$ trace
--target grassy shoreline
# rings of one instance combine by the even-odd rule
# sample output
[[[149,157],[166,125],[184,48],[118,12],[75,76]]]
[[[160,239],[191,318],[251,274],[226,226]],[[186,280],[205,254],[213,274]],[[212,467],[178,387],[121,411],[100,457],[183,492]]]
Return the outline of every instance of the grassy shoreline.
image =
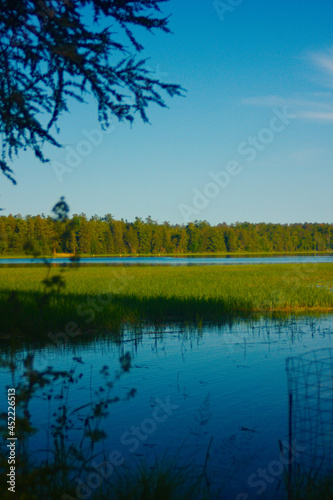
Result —
[[[313,264],[297,264],[255,265],[167,267],[143,266],[119,267],[88,266],[63,269],[52,268],[50,276],[63,276],[66,284],[65,288],[51,293],[45,293],[45,288],[41,283],[46,276],[46,268],[0,268],[0,313],[1,317],[0,336],[17,335],[42,335],[50,331],[63,331],[68,323],[75,323],[82,332],[93,330],[106,331],[119,330],[125,323],[134,325],[143,322],[157,323],[183,321],[199,324],[203,322],[222,322],[227,317],[245,316],[254,313],[266,313],[333,312],[333,264],[317,263]]]

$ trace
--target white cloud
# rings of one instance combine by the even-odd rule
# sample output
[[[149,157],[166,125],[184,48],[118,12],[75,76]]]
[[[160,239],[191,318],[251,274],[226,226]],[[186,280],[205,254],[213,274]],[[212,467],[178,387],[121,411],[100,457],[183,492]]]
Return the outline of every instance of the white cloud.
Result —
[[[333,76],[333,48],[325,52],[314,53],[310,53],[310,57],[314,63],[318,66],[325,72],[332,76]]]
[[[288,99],[282,97],[277,95],[269,95],[265,96],[258,96],[247,98],[242,99],[242,103],[247,105],[260,106],[265,106],[269,107],[280,106],[288,105]]]
[[[317,91],[305,94],[298,94],[288,97],[276,95],[256,96],[245,98],[242,101],[243,104],[253,106],[264,106],[271,107],[286,106],[290,112],[294,113],[298,119],[326,122],[333,122],[333,93],[318,89]],[[333,48],[323,52],[308,53],[307,58],[315,66],[320,69],[320,85],[333,86]]]
[[[333,121],[333,111],[324,113],[326,112],[306,111],[302,111],[304,112],[299,112],[297,116],[300,118],[323,121]]]
[[[243,99],[241,103],[252,106],[275,107],[279,107],[284,106],[291,112],[295,114],[297,119],[303,119],[321,121],[333,121],[333,103],[332,94],[322,93],[313,93],[298,97],[292,97],[288,98],[274,95],[252,97]]]

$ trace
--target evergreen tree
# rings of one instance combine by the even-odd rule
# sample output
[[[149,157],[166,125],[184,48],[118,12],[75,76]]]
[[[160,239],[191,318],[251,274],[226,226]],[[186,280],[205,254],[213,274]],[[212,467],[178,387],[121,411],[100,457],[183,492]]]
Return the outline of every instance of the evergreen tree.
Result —
[[[149,227],[149,224],[145,224],[140,217],[136,217],[135,221],[133,225],[137,233],[139,242],[139,253],[144,254],[149,254],[151,251],[151,227]]]
[[[98,117],[102,127],[108,127],[111,117],[132,122],[137,111],[144,122],[148,121],[146,110],[151,101],[165,107],[162,94],[172,96],[181,94],[181,89],[178,85],[163,83],[148,71],[144,60],[136,58],[144,48],[137,40],[138,28],[152,32],[159,30],[169,32],[168,19],[160,15],[160,6],[166,0],[89,0],[68,1],[64,0],[3,0],[0,13],[0,36],[1,40],[0,63],[0,128],[3,144],[3,155],[0,161],[0,170],[15,183],[8,161],[22,149],[31,148],[39,160],[47,161],[40,146],[45,142],[55,146],[60,146],[54,135],[60,115],[68,109],[68,103],[71,98],[83,103],[83,97],[88,93],[93,94],[98,106]],[[122,32],[116,38],[115,31]]]
[[[186,230],[188,238],[188,251],[192,253],[197,253],[203,250],[201,250],[202,244],[202,236],[200,232],[200,230],[198,226],[198,221],[195,221],[195,223],[190,223],[186,226]]]
[[[219,252],[223,253],[227,251],[225,243],[223,231],[220,226],[216,226],[218,227],[213,227],[209,228],[208,244],[207,249],[208,252]]]
[[[220,252],[254,252],[333,251],[332,224],[263,224],[238,223],[228,226],[222,223],[212,227],[205,221],[191,223],[186,226],[172,225],[167,222],[160,224],[148,217],[145,221],[137,217],[134,223],[115,220],[110,214],[102,218],[94,216],[88,221],[85,215],[81,214],[60,222],[49,217],[12,215],[0,217],[0,253],[16,255],[36,251],[45,254],[56,253],[113,254],[154,254]]]
[[[126,229],[126,231],[124,235],[124,240],[127,248],[127,252],[131,254],[137,254],[139,250],[139,241],[137,233],[133,226],[133,224],[127,224]]]
[[[126,253],[126,246],[124,240],[124,235],[125,223],[122,221],[117,221],[113,220],[110,224],[110,227],[112,234],[114,242],[115,252],[118,254],[122,254]]]
[[[79,216],[78,235],[78,249],[80,253],[86,254],[90,254],[92,253],[91,249],[92,237],[91,231],[91,227],[88,222],[86,217],[83,213]]]
[[[225,244],[228,252],[236,252],[238,248],[237,246],[236,233],[235,228],[231,226],[226,232],[225,234],[226,238]]]
[[[6,218],[4,217],[0,217],[0,254],[3,254],[7,252],[8,248],[8,243],[7,239],[8,239],[6,228]]]

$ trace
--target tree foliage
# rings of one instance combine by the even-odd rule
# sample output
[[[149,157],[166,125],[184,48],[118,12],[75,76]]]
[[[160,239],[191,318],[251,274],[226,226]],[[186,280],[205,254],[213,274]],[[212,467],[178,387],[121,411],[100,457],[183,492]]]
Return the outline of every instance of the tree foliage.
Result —
[[[49,256],[54,252],[58,253],[126,255],[151,254],[157,255],[194,253],[273,252],[294,252],[333,251],[333,224],[311,224],[251,224],[246,222],[227,225],[225,223],[212,226],[206,221],[198,221],[184,225],[172,225],[167,222],[159,224],[149,217],[145,221],[137,217],[134,222],[116,220],[109,214],[103,217],[94,216],[89,219],[83,214],[76,214],[71,218],[64,217],[58,221],[54,217],[9,215],[0,217],[0,255],[16,255],[31,254],[32,250]],[[56,206],[56,215],[63,208],[61,200]]]
[[[60,147],[54,133],[58,130],[57,125],[60,115],[68,109],[68,100],[72,98],[82,103],[86,94],[91,93],[97,101],[99,122],[103,128],[108,127],[111,116],[132,122],[137,112],[145,123],[148,119],[146,111],[151,101],[165,107],[162,95],[181,95],[180,85],[164,83],[145,67],[146,60],[137,57],[144,47],[137,41],[137,27],[152,32],[159,30],[169,33],[168,19],[162,16],[160,6],[165,0],[19,0],[0,0],[0,130],[2,138],[2,155],[0,165],[2,172],[15,183],[8,161],[22,149],[31,148],[40,161],[48,161],[42,151],[42,144],[47,143]]]

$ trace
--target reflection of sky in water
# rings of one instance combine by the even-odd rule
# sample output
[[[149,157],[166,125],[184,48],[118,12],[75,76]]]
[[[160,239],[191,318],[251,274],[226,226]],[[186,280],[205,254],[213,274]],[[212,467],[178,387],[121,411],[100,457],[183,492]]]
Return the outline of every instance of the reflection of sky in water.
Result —
[[[185,257],[113,257],[102,258],[100,257],[90,258],[80,258],[80,265],[89,265],[93,264],[104,265],[118,265],[122,266],[135,265],[164,265],[171,266],[194,265],[212,265],[267,264],[275,264],[282,263],[286,264],[313,263],[333,263],[333,255],[322,255],[316,256],[310,255],[294,256],[290,255],[286,256],[257,257],[239,256],[231,256],[227,255],[224,257],[197,257],[193,256]],[[12,265],[17,266],[35,265],[44,266],[44,260],[36,258],[2,258],[0,261],[0,266]],[[53,259],[49,259],[53,266],[64,264],[71,265],[75,265],[67,258],[59,258]]]
[[[118,346],[107,340],[93,341],[90,345],[61,348],[49,347],[35,352],[36,367],[40,369],[50,365],[57,369],[71,369],[73,356],[80,356],[84,364],[77,365],[77,373],[84,373],[79,383],[72,388],[68,400],[69,407],[73,409],[88,402],[96,389],[104,382],[99,373],[103,365],[109,365],[111,375],[119,368],[119,357],[128,350],[132,356],[132,369],[117,382],[112,395],[124,396],[134,386],[138,391],[132,400],[110,405],[105,427],[109,436],[106,443],[108,452],[118,450],[129,466],[138,458],[161,456],[166,452],[175,453],[185,441],[180,457],[190,456],[197,465],[203,464],[209,442],[213,435],[210,452],[209,473],[220,486],[229,479],[226,498],[236,498],[237,494],[246,491],[250,498],[257,498],[260,487],[256,485],[256,473],[259,468],[266,469],[272,460],[279,460],[278,440],[287,439],[287,380],[285,366],[286,358],[314,349],[333,346],[333,316],[328,314],[320,319],[308,317],[275,322],[263,319],[252,323],[241,322],[229,327],[206,326],[200,331],[170,326],[166,327],[164,333],[157,333],[151,328],[136,336],[128,332],[125,336],[126,343]],[[45,429],[48,419],[48,409],[46,404],[37,399],[32,406],[33,419]],[[39,448],[46,435],[44,431],[30,441],[35,449]],[[11,384],[11,377],[1,371],[2,385]],[[170,406],[169,415],[162,409],[154,411],[161,402]],[[274,489],[278,483],[277,479],[269,487]],[[22,358],[25,352],[19,352],[16,357]],[[251,487],[246,482],[252,477]],[[154,415],[161,420],[157,424]]]

